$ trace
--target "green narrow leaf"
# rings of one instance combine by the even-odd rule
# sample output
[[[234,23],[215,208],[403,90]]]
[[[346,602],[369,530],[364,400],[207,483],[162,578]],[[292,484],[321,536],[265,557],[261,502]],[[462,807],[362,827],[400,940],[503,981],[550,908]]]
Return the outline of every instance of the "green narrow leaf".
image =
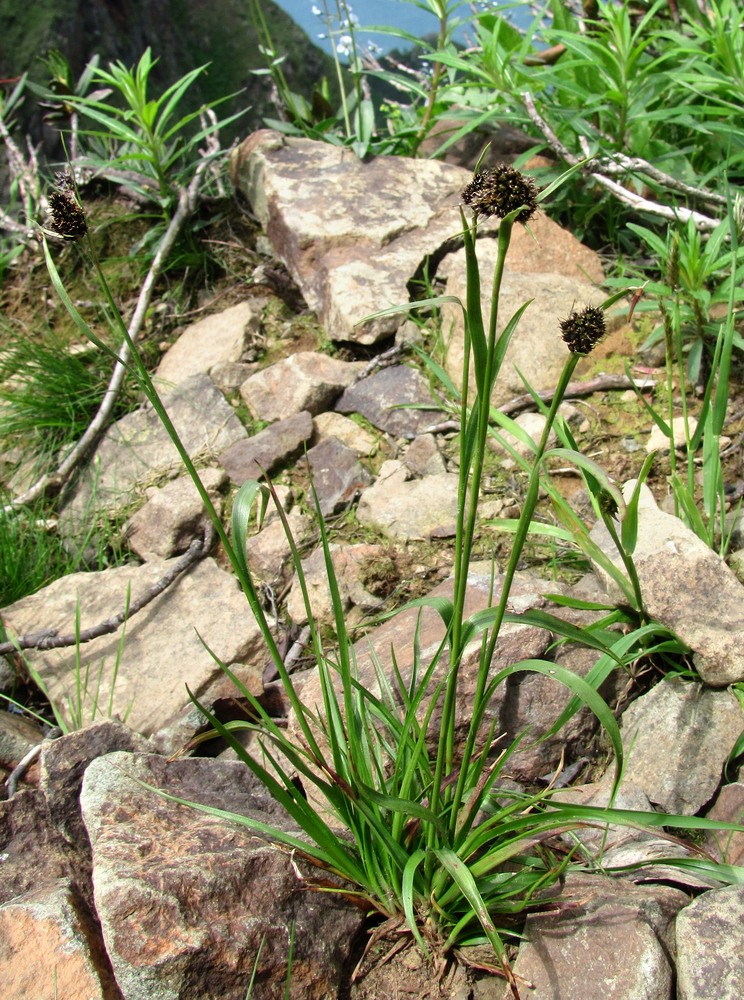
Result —
[[[42,245],[47,269],[53,285],[65,308],[84,338],[90,341],[97,347],[115,360],[118,360],[117,354],[96,335],[75,307],[64,286],[50,252],[46,236],[42,233]],[[131,371],[132,369],[126,366]]]
[[[425,858],[425,852],[421,849],[417,849],[411,856],[405,866],[402,881],[402,903],[407,924],[423,953],[428,957],[429,952],[420,932],[414,906],[414,882],[417,870]]]
[[[506,969],[506,959],[503,943],[490,916],[488,909],[478,890],[475,880],[464,862],[450,849],[442,847],[434,851],[436,856],[449,873],[471,907],[496,955],[502,965]],[[445,946],[452,943],[448,941]]]
[[[621,538],[626,554],[632,555],[637,544],[638,522],[638,511],[641,489],[656,457],[655,450],[647,456],[638,475],[636,484],[621,521]]]
[[[268,501],[268,492],[262,484],[255,480],[248,480],[240,488],[234,499],[232,514],[232,534],[235,556],[245,576],[250,577],[250,570],[248,566],[246,544],[253,513],[253,507],[257,497],[260,496],[261,506],[258,518],[259,527],[264,517]]]

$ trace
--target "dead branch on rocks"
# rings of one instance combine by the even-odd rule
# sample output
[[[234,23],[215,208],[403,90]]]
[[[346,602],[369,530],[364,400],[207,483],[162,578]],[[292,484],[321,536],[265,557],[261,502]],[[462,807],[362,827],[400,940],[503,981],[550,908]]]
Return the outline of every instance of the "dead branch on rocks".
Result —
[[[213,543],[215,535],[214,528],[208,522],[203,539],[194,539],[185,554],[157,581],[152,585],[138,598],[112,617],[77,634],[73,633],[58,635],[56,630],[47,630],[41,633],[29,634],[0,644],[0,656],[14,653],[26,649],[35,649],[43,651],[85,644],[99,637],[113,633],[162,593],[191,566],[207,555]]]
[[[98,442],[108,424],[128,371],[131,352],[125,340],[119,350],[113,372],[99,408],[84,434],[55,471],[44,475],[23,494],[15,498],[3,509],[7,512],[32,503],[39,499],[58,493]],[[201,161],[189,186],[180,192],[179,203],[155,255],[144,282],[133,314],[127,329],[132,342],[136,342],[141,333],[157,280],[160,276],[169,254],[181,230],[198,205],[201,178],[210,161],[205,159]]]
[[[569,382],[563,398],[581,398],[598,392],[621,391],[634,388],[634,382],[625,375],[600,375],[590,380]],[[510,416],[528,409],[537,409],[533,394],[525,393],[498,407],[497,411]],[[450,419],[426,427],[421,433],[442,433],[460,430],[459,420]],[[555,393],[555,387],[535,393],[543,403],[549,404],[552,400]]]
[[[586,381],[577,381],[569,383],[563,398],[581,398],[598,392],[615,391],[623,391],[634,387],[633,382],[626,375],[607,375],[603,374]],[[507,415],[512,415],[531,408],[536,408],[533,396],[529,393],[525,393],[500,406],[498,411]],[[548,404],[552,401],[556,389],[548,389],[536,393],[540,400]]]
[[[618,199],[636,210],[650,213],[670,221],[686,222],[691,219],[700,232],[711,231],[719,225],[720,220],[681,206],[671,207],[645,198],[607,176],[608,173],[627,173],[631,171],[641,173],[666,186],[709,202],[718,203],[720,198],[713,193],[685,185],[663,173],[643,159],[625,157],[619,154],[597,160],[591,159],[585,139],[582,146],[588,158],[583,162],[563,145],[548,124],[537,111],[531,93],[525,92],[520,96],[531,119],[543,135],[557,156],[571,166],[581,165],[582,172],[591,175],[598,184],[615,195]]]

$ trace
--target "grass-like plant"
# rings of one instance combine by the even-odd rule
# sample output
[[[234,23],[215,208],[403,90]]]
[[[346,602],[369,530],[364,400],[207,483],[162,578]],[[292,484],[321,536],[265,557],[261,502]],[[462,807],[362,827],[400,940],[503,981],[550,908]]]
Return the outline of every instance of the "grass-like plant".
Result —
[[[0,443],[6,451],[20,447],[26,460],[31,457],[43,464],[53,461],[60,449],[76,440],[85,430],[99,406],[108,378],[101,365],[102,357],[96,353],[84,355],[74,353],[50,331],[39,331],[36,336],[5,330],[0,354]]]
[[[67,699],[66,712],[62,710],[58,702],[52,695],[38,670],[18,651],[23,660],[25,671],[49,704],[56,725],[63,734],[81,730],[86,726],[102,719],[114,718],[114,696],[126,639],[126,616],[129,610],[130,592],[128,587],[125,602],[125,620],[119,636],[106,698],[102,689],[105,666],[105,660],[96,663],[85,657],[81,640],[81,610],[79,601],[76,602],[75,621],[75,660],[71,671],[74,683]],[[8,702],[24,713],[29,712],[28,708],[12,698],[7,698]],[[133,701],[119,718],[125,723],[132,707]],[[30,712],[35,718],[42,720],[38,713]]]
[[[666,242],[645,228],[635,227],[645,242],[658,254],[663,281],[645,285],[653,304],[662,312],[661,332],[665,341],[666,375],[659,403],[650,403],[639,389],[635,389],[647,413],[669,442],[670,481],[676,512],[710,547],[718,547],[722,555],[727,551],[730,533],[726,525],[727,502],[720,446],[730,399],[730,383],[734,348],[742,349],[744,342],[737,330],[744,293],[740,286],[741,265],[744,260],[744,249],[740,244],[743,228],[741,195],[729,202],[727,214],[704,246],[693,225],[670,228]],[[688,400],[690,384],[702,384],[703,392],[698,413],[693,420]],[[702,455],[702,491],[696,487],[696,459]],[[674,427],[680,417],[683,427],[682,442]],[[723,315],[713,319],[713,307],[724,307]],[[717,279],[714,291],[707,283]],[[677,450],[682,450],[682,462],[677,458]]]
[[[315,888],[350,893],[395,926],[404,926],[439,969],[463,945],[489,943],[494,951],[494,968],[506,977],[516,998],[520,994],[508,962],[505,940],[523,911],[540,904],[541,895],[570,865],[602,863],[557,849],[556,836],[588,822],[691,828],[713,825],[697,818],[583,808],[553,801],[550,790],[515,791],[499,781],[526,734],[504,747],[486,713],[496,690],[511,676],[523,671],[545,673],[570,691],[572,698],[547,735],[557,732],[581,706],[588,706],[598,717],[614,756],[616,785],[622,770],[623,752],[617,721],[597,691],[607,674],[656,644],[661,649],[675,640],[644,621],[622,635],[609,629],[609,618],[583,630],[543,611],[509,612],[509,593],[535,510],[551,426],[572,371],[604,332],[603,310],[590,307],[575,312],[560,324],[569,354],[530,468],[528,488],[503,581],[494,586],[492,606],[467,618],[464,613],[468,573],[479,521],[480,491],[487,437],[491,427],[491,394],[506,352],[527,302],[499,329],[500,288],[514,225],[527,224],[539,201],[534,184],[504,164],[477,174],[463,192],[462,230],[467,258],[467,295],[464,303],[465,347],[460,394],[460,480],[452,598],[423,598],[407,607],[433,609],[443,621],[444,637],[432,659],[424,661],[418,639],[408,681],[394,659],[391,677],[379,667],[374,688],[361,684],[333,566],[325,523],[318,509],[318,523],[334,615],[335,637],[330,646],[313,616],[300,557],[279,504],[305,603],[323,704],[305,704],[286,668],[246,560],[246,539],[256,506],[263,512],[273,489],[257,482],[244,483],[234,502],[231,537],[221,523],[124,324],[100,268],[97,273],[120,337],[129,345],[131,372],[169,433],[204,502],[258,624],[292,710],[292,727],[283,729],[221,663],[251,705],[257,721],[223,724],[203,708],[204,714],[297,824],[297,834],[272,827],[255,819],[200,806],[291,849],[342,882],[321,877],[310,882]],[[597,662],[585,680],[550,660],[530,659],[493,672],[492,663],[503,623],[529,623],[596,650]],[[563,449],[597,482],[597,500],[608,517],[621,517],[620,546],[632,557],[635,512],[596,466],[573,449]],[[483,286],[475,243],[480,218],[499,216],[498,261],[490,280],[491,320],[484,325],[482,302]],[[464,654],[478,649],[477,682],[464,742],[455,742],[455,711]],[[82,210],[67,187],[53,222],[87,240]],[[52,282],[81,331],[88,328],[65,291],[46,241],[44,250]],[[722,881],[744,879],[744,870],[722,866],[712,876]],[[242,726],[255,732],[256,742],[247,752],[235,735]],[[687,859],[686,864],[711,873],[710,860]],[[471,373],[477,389],[470,395]]]
[[[17,512],[5,509],[0,502],[0,607],[6,607],[25,596],[38,590],[52,580],[76,568],[76,564],[55,532],[54,527],[39,508]]]
[[[644,346],[648,348],[660,340],[665,341],[669,356],[679,362],[686,359],[686,373],[682,372],[683,384],[688,380],[694,385],[706,383],[714,367],[713,362],[721,324],[720,314],[723,309],[729,318],[724,322],[731,325],[730,337],[733,346],[740,350],[744,348],[744,340],[735,328],[736,321],[741,319],[744,293],[738,280],[738,270],[744,260],[744,248],[740,246],[741,215],[744,195],[738,195],[738,210],[733,199],[726,215],[705,239],[691,218],[686,225],[669,226],[665,237],[641,225],[629,223],[628,228],[640,238],[642,246],[649,249],[659,263],[660,280],[649,280],[644,287],[644,296],[638,308],[660,308],[667,320],[659,324]]]

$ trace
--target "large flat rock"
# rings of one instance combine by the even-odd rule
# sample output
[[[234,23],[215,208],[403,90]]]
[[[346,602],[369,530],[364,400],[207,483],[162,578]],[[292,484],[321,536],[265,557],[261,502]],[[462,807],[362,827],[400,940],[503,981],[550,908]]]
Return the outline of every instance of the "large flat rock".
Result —
[[[189,704],[186,686],[198,696],[221,672],[199,638],[224,662],[249,662],[262,648],[261,635],[235,578],[219,568],[210,557],[199,562],[127,623],[122,653],[117,666],[119,634],[104,636],[80,647],[81,667],[77,672],[75,646],[43,652],[31,650],[24,654],[70,725],[77,710],[86,723],[110,714],[125,718],[130,727],[146,736],[156,731]],[[6,628],[18,636],[51,628],[61,634],[74,633],[76,608],[79,602],[82,630],[107,620],[124,608],[129,590],[133,601],[165,574],[173,561],[155,560],[141,566],[125,566],[100,572],[71,574],[2,611]],[[78,677],[84,690],[78,699]]]
[[[372,313],[409,302],[408,283],[426,259],[435,253],[461,229],[458,207],[462,190],[473,177],[469,171],[440,161],[381,156],[363,163],[349,150],[264,129],[247,138],[232,156],[232,177],[237,188],[246,196],[278,256],[282,259],[331,339],[371,344],[394,333],[405,317],[401,315],[362,321]],[[602,281],[600,259],[544,216],[536,224],[537,242],[521,231],[515,241],[515,268],[524,272],[568,275],[588,281]]]

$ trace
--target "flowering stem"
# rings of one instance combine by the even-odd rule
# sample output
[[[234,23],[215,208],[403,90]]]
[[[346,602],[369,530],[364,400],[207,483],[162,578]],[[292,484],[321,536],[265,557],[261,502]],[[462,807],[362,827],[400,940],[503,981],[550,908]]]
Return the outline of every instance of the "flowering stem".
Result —
[[[537,447],[524,503],[518,523],[509,559],[501,587],[501,593],[486,648],[482,653],[473,702],[473,709],[453,800],[450,821],[450,830],[454,833],[460,808],[467,790],[466,785],[480,727],[487,705],[484,698],[496,645],[505,614],[510,593],[538,500],[542,461],[559,406],[580,358],[579,354],[571,354],[565,364],[556,388],[540,441]]]
[[[352,139],[352,132],[341,65],[335,44],[333,47],[333,56],[339,88],[344,123],[347,139]],[[323,4],[326,23],[328,27],[329,37],[333,43],[334,36],[333,21],[328,6],[327,0],[324,0]],[[341,14],[339,2],[337,0],[336,7],[339,20],[341,19]]]
[[[475,401],[473,417],[467,418],[467,388],[470,371],[470,337],[466,335],[466,348],[463,365],[463,394],[461,424],[459,484],[453,609],[449,651],[449,667],[440,727],[438,751],[431,799],[433,812],[438,813],[444,776],[452,773],[454,764],[454,747],[457,682],[462,656],[462,635],[468,574],[476,527],[491,402],[491,392],[504,352],[497,350],[497,328],[499,299],[506,258],[513,228],[513,219],[503,219],[499,227],[497,261],[494,270],[491,295],[491,310],[483,375],[478,380],[480,390]],[[478,281],[477,263],[474,259],[477,222],[474,218],[471,228],[465,230],[466,245],[472,257],[468,262],[468,281]],[[477,322],[470,336],[478,336],[483,323]],[[480,304],[468,303],[480,310]],[[474,317],[469,316],[467,322],[473,321]]]

